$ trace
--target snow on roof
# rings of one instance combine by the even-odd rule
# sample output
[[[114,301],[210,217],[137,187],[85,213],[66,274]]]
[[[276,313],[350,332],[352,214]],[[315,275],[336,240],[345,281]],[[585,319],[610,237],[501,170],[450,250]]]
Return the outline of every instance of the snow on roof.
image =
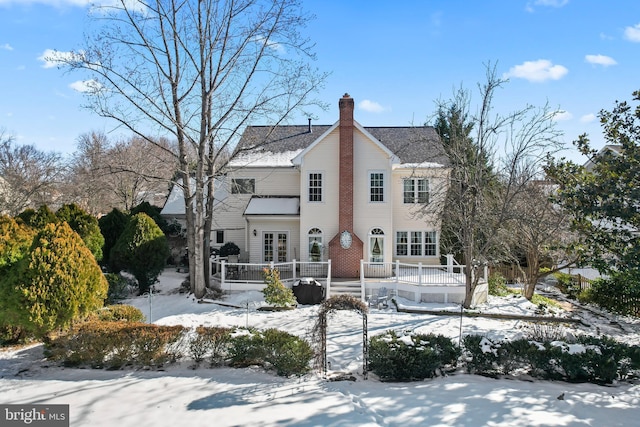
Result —
[[[174,184],[164,206],[161,211],[161,215],[185,215],[185,208],[184,193],[182,187],[176,184]],[[219,179],[216,179],[214,185],[215,190],[214,195],[214,206],[216,205],[228,197],[228,192],[224,187]],[[192,191],[195,191],[195,182],[192,180]]]
[[[262,151],[256,151],[245,153],[235,158],[229,162],[229,166],[236,167],[281,167],[292,166],[291,160],[299,154],[303,149],[298,150],[280,152]]]
[[[299,197],[253,197],[250,201],[245,210],[244,215],[299,215],[300,201]]]
[[[394,169],[406,169],[427,168],[441,168],[445,167],[444,165],[440,163],[430,162],[423,162],[419,163],[406,163],[398,164],[393,166]]]

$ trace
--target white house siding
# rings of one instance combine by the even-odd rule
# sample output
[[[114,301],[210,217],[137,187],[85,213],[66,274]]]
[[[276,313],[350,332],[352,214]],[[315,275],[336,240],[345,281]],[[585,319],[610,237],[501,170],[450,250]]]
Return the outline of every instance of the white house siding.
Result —
[[[393,249],[394,258],[403,262],[414,263],[421,262],[425,264],[436,265],[440,264],[439,244],[441,220],[439,213],[444,203],[446,184],[449,170],[445,168],[425,168],[421,169],[403,168],[396,168],[393,173],[392,183],[393,187]],[[431,257],[419,257],[405,256],[397,257],[395,253],[396,237],[396,231],[437,231],[438,242],[437,249],[437,256]],[[432,215],[421,215],[419,205],[403,204],[403,182],[405,178],[423,178],[429,179],[429,211]]]
[[[323,241],[324,249],[323,260],[326,260],[328,243],[338,232],[339,201],[338,197],[339,179],[339,128],[337,128],[306,153],[300,172],[300,193],[301,201],[300,224],[300,259],[305,261],[309,259],[308,236],[309,229],[318,228],[323,231]],[[321,172],[323,177],[322,202],[309,202],[308,183],[308,176],[309,172]]]
[[[288,217],[284,218],[262,217],[251,217],[249,221],[248,246],[250,254],[250,263],[260,263],[264,262],[263,255],[263,236],[265,232],[275,232],[273,233],[283,232],[287,233],[287,262],[296,259],[300,259],[300,242],[299,219]],[[256,236],[253,235],[253,229],[256,229]]]
[[[383,151],[379,145],[372,141],[358,130],[354,130],[354,232],[364,243],[363,252],[365,261],[369,261],[370,245],[369,233],[376,227],[384,231],[384,246],[383,250],[384,260],[388,262],[392,261],[393,250],[393,215],[390,180],[391,176],[391,164],[388,152]],[[370,202],[370,172],[384,172],[384,202]]]
[[[230,190],[231,180],[241,178],[255,179],[255,194],[265,196],[294,196],[299,194],[300,188],[299,172],[293,167],[266,168],[260,167],[247,167],[234,170],[227,175],[224,185]],[[230,195],[223,204],[219,205],[215,212],[213,228],[225,230],[225,242],[231,241],[238,245],[243,252],[249,250],[246,239],[254,237],[246,229],[247,223],[243,214],[253,194],[233,194],[229,191]]]

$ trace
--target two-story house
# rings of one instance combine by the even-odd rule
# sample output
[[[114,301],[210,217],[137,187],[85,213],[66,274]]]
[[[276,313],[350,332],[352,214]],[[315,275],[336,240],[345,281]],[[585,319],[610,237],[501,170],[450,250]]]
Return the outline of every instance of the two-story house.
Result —
[[[231,241],[238,245],[249,263],[331,260],[333,277],[358,277],[361,259],[372,262],[387,262],[396,261],[440,265],[439,239],[442,209],[449,175],[449,163],[433,127],[364,127],[354,120],[354,100],[346,93],[339,101],[339,120],[332,125],[281,126],[248,126],[243,134],[238,147],[254,147],[235,156],[216,194],[217,204],[211,243],[216,246]]]

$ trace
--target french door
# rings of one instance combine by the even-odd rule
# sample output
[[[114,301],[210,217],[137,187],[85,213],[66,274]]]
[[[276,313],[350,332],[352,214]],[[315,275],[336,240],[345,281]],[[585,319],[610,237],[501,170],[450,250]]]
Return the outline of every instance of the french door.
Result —
[[[288,233],[284,232],[263,232],[263,256],[264,262],[286,262],[288,253]]]

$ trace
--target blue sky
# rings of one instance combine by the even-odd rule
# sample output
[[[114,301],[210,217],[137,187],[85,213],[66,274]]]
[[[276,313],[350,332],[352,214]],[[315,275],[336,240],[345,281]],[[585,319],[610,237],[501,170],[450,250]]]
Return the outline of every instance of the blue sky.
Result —
[[[356,101],[355,117],[363,126],[401,126],[425,123],[434,112],[435,100],[451,98],[455,88],[462,86],[470,90],[477,101],[477,84],[484,81],[486,62],[497,62],[499,74],[509,78],[509,83],[497,93],[494,105],[498,111],[508,112],[530,104],[541,106],[546,103],[563,111],[556,118],[567,146],[582,133],[588,133],[596,149],[605,144],[596,115],[600,109],[611,109],[616,100],[630,100],[632,91],[640,89],[640,1],[551,0],[303,0],[304,7],[317,17],[303,32],[316,43],[317,67],[332,73],[319,97],[330,105],[329,111],[315,111],[318,124],[331,124],[337,120],[337,100],[347,91]],[[82,108],[84,97],[78,90],[80,77],[51,67],[42,59],[48,49],[66,51],[81,47],[83,34],[88,28],[88,3],[95,0],[0,0],[0,128],[22,143],[34,144],[42,149],[68,153],[74,151],[78,135],[94,130],[110,132],[114,126]],[[307,120],[300,115],[300,125]]]

